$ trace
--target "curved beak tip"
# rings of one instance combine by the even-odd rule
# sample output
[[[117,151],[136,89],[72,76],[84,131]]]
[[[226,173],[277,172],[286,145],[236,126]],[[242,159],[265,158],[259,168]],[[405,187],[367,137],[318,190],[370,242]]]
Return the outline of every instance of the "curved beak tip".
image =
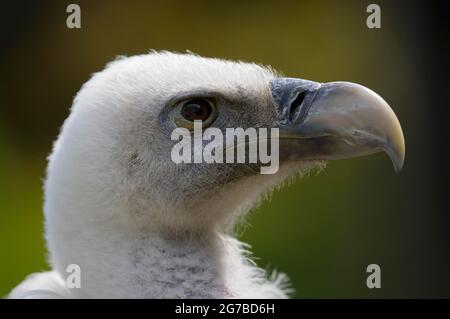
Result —
[[[390,150],[385,150],[385,151],[388,155],[394,167],[394,169],[397,174],[400,173],[403,167],[404,163],[404,153],[400,154],[396,152],[394,152]]]
[[[395,143],[387,143],[387,145],[382,149],[386,152],[390,159],[394,167],[394,169],[397,174],[400,173],[403,168],[404,164],[405,156],[405,145],[402,133],[400,129],[400,135]]]
[[[283,114],[292,114],[292,106],[301,92],[306,92],[303,102],[294,115],[292,120],[284,121],[284,130],[289,133],[290,139],[295,138],[297,142],[294,151],[292,147],[292,142],[289,142],[287,153],[289,158],[308,159],[321,159],[325,160],[342,159],[372,154],[382,150],[388,154],[397,173],[401,172],[405,156],[405,145],[403,133],[399,120],[387,102],[375,92],[359,84],[348,82],[332,82],[320,84],[308,81],[291,79],[282,79],[277,85],[273,85],[273,93],[275,101],[282,107]]]

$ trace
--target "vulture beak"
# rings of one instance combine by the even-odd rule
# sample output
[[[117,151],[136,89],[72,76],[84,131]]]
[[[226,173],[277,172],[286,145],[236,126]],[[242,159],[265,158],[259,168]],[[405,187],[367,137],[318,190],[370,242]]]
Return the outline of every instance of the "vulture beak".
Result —
[[[365,87],[354,83],[342,82],[318,83],[301,79],[285,78],[278,78],[271,81],[271,90],[273,99],[279,113],[280,160],[332,160],[349,158],[366,155],[382,151],[386,152],[392,161],[395,171],[399,172],[404,164],[405,148],[403,133],[399,121],[390,106],[376,93]]]

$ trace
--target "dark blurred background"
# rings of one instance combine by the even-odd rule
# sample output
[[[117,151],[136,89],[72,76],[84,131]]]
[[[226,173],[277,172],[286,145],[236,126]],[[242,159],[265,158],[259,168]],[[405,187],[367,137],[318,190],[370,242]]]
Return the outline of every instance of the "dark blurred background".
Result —
[[[251,61],[271,65],[286,75],[319,81],[348,80],[368,86],[385,98],[397,114],[404,129],[407,153],[404,169],[399,175],[395,174],[387,157],[383,154],[351,160],[332,162],[320,175],[307,177],[275,193],[271,201],[252,212],[247,225],[240,229],[241,239],[251,243],[259,265],[288,273],[299,297],[377,298],[450,297],[450,219],[447,207],[448,160],[446,156],[448,119],[443,111],[448,108],[450,51],[449,2],[375,1],[381,8],[381,29],[368,29],[366,24],[368,1],[238,1],[166,1],[75,1],[81,8],[81,29],[67,29],[66,24],[68,1],[43,2],[35,1],[16,1],[2,4],[0,36],[0,296],[4,296],[28,274],[47,269],[42,210],[42,180],[45,175],[46,158],[71,105],[73,97],[86,80],[116,56],[146,53],[149,49],[182,51],[189,50],[205,56]],[[372,263],[380,264],[382,273],[382,288],[370,290],[366,286],[366,266]]]

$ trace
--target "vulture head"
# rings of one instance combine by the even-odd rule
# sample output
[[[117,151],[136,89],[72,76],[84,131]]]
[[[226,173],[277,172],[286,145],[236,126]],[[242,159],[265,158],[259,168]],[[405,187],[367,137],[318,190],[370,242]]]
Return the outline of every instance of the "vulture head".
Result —
[[[262,270],[248,262],[239,243],[229,235],[237,219],[245,214],[262,196],[287,179],[315,168],[322,168],[327,160],[344,159],[383,151],[387,153],[397,171],[401,169],[404,158],[404,141],[400,124],[391,108],[379,95],[360,85],[347,82],[321,83],[300,79],[282,77],[270,68],[255,64],[200,57],[195,54],[154,53],[117,59],[85,83],[77,95],[50,157],[45,188],[46,233],[51,265],[58,276],[65,279],[67,264],[78,264],[82,271],[81,289],[74,289],[73,296],[98,297],[284,297],[285,293],[280,286],[281,279],[266,279]],[[225,133],[227,128],[279,128],[279,170],[274,174],[260,174],[261,163],[175,163],[170,156],[177,141],[171,137],[175,129],[184,128],[191,132],[196,120],[202,121],[202,129],[215,128]]]

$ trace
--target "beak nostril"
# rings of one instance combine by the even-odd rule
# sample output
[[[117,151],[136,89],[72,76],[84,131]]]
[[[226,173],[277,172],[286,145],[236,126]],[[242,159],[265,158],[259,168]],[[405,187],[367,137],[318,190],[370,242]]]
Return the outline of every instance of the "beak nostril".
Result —
[[[306,96],[306,91],[301,91],[303,92],[298,93],[297,97],[293,100],[290,106],[289,113],[289,119],[291,122],[295,120],[297,117],[300,111],[300,108]]]

